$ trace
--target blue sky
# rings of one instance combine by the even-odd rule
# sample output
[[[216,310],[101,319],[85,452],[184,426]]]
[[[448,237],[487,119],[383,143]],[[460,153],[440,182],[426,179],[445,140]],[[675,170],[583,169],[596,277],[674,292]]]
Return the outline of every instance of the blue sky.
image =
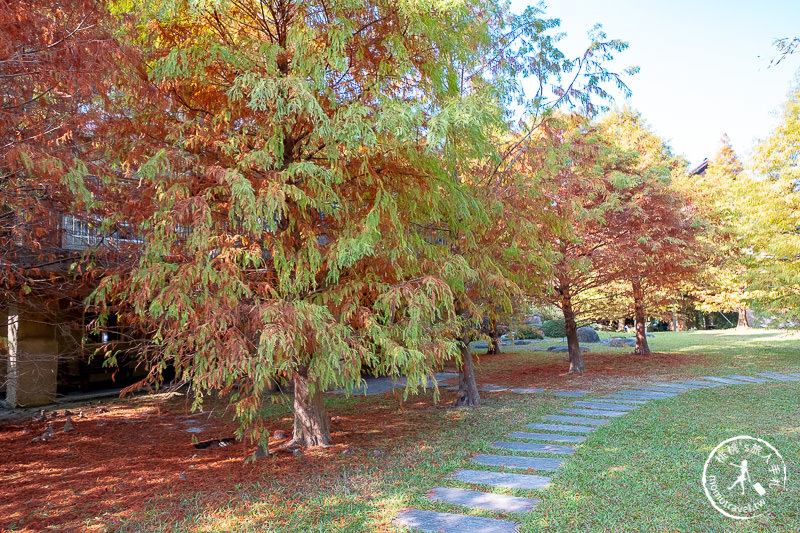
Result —
[[[633,93],[628,105],[641,112],[657,134],[667,140],[674,151],[687,157],[692,164],[698,164],[705,157],[712,158],[718,149],[721,135],[727,132],[739,156],[746,160],[758,139],[767,137],[778,121],[778,113],[790,90],[796,84],[800,61],[800,52],[796,52],[776,67],[768,68],[770,60],[777,55],[773,43],[775,38],[800,35],[800,0],[720,1],[551,0],[545,3],[547,17],[561,18],[561,30],[567,34],[559,47],[569,56],[579,56],[588,42],[586,34],[595,23],[601,23],[609,38],[627,40],[631,46],[611,65],[618,70],[631,65],[640,66],[640,73],[626,80]],[[531,2],[513,0],[511,9],[519,11]]]

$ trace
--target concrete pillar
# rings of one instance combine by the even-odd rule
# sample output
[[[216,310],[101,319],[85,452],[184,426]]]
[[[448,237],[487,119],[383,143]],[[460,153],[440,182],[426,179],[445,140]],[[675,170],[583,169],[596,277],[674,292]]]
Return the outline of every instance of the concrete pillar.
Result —
[[[37,317],[22,315],[14,303],[9,308],[7,323],[8,341],[8,350],[6,396],[6,402],[9,407],[23,407],[43,405],[51,403],[55,400],[57,385],[58,355],[58,346],[55,327],[42,321],[36,321]]]

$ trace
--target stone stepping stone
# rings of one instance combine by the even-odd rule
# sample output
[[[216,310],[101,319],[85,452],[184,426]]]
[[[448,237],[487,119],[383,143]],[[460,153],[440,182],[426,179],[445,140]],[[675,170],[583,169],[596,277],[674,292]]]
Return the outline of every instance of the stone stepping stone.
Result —
[[[554,396],[563,397],[582,397],[590,393],[592,391],[558,391],[553,393]]]
[[[509,390],[514,393],[523,394],[535,394],[544,393],[545,390],[540,388],[513,388]]]
[[[551,421],[583,425],[590,425],[595,426],[608,424],[610,421],[606,419],[559,415],[546,415],[541,418]]]
[[[699,387],[685,384],[672,383],[662,382],[658,382],[650,385],[653,386],[671,390],[683,392],[684,391],[694,390]]]
[[[526,470],[530,469],[534,470],[551,471],[557,470],[563,462],[563,459],[501,455],[480,454],[472,458],[472,462],[488,466],[506,467]]]
[[[699,379],[707,380],[724,384],[743,384],[744,382],[737,380],[726,378],[722,378],[714,376],[703,376]]]
[[[597,429],[593,427],[570,425],[540,423],[532,423],[525,426],[532,429],[549,430],[557,432],[562,432],[585,433],[593,432]]]
[[[684,389],[666,389],[653,386],[654,387],[648,386],[642,386],[634,388],[635,391],[650,392],[662,393],[671,394],[679,394],[685,392],[689,390],[688,388]]]
[[[551,433],[525,432],[510,432],[509,437],[517,439],[538,440],[560,442],[580,443],[586,440],[586,436],[574,435],[567,435]]]
[[[736,379],[747,382],[754,383],[760,383],[767,382],[768,380],[761,378],[757,378],[748,376],[736,375],[727,376],[730,378]]]
[[[714,387],[721,386],[721,384],[712,382],[696,380],[680,380],[678,383],[693,385],[701,387]]]
[[[537,490],[545,488],[550,484],[551,478],[547,476],[489,471],[483,470],[461,469],[453,473],[453,477],[464,482],[479,485],[487,485],[505,488],[531,490]]]
[[[619,417],[623,416],[628,413],[624,411],[608,410],[603,410],[571,408],[563,408],[558,411],[569,414],[580,415],[601,417]]]
[[[653,391],[638,389],[626,389],[620,390],[615,393],[620,394],[635,394],[656,395],[664,397],[671,397],[679,395],[683,393],[683,391],[671,390],[663,390]]]
[[[426,494],[429,499],[467,507],[499,512],[509,512],[522,513],[532,511],[541,500],[464,489],[447,487],[435,487]]]
[[[408,527],[424,532],[430,532],[455,533],[459,532],[470,533],[512,533],[516,532],[517,523],[497,519],[476,517],[457,514],[410,509],[401,512],[395,520],[396,524]]]
[[[528,443],[501,441],[497,441],[491,444],[494,447],[513,451],[531,453],[542,453],[563,454],[574,455],[576,449],[572,446],[548,444]]]
[[[623,411],[632,411],[638,409],[639,405],[628,405],[607,403],[590,401],[577,401],[572,403],[572,406],[594,409],[599,409]]]
[[[601,398],[595,398],[591,400],[594,402],[609,403],[613,404],[622,405],[630,404],[637,405],[643,405],[649,403],[649,400],[637,399],[623,399],[609,398],[603,397]]]
[[[674,392],[661,392],[647,391],[627,390],[618,391],[616,394],[631,397],[638,397],[635,399],[661,399],[668,398],[676,396],[682,393]]]
[[[800,377],[795,377],[781,374],[777,373],[765,372],[767,373],[757,373],[756,375],[765,377],[781,381],[796,381],[800,380]]]
[[[604,397],[608,399],[629,400],[644,400],[663,399],[661,398],[655,398],[647,396],[642,396],[627,394],[619,394],[615,393],[613,394],[609,394]]]
[[[494,385],[484,385],[479,387],[478,386],[478,390],[482,392],[500,392],[507,391],[509,387],[505,387]]]

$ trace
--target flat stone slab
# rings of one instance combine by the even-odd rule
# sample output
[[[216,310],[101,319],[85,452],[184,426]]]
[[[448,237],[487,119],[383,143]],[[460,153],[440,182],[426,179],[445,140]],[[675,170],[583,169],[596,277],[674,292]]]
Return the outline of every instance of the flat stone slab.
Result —
[[[471,459],[473,462],[488,466],[494,466],[521,469],[527,470],[527,469],[547,471],[555,471],[562,465],[563,459],[501,455],[480,454]]]
[[[546,389],[536,388],[513,388],[509,390],[514,393],[523,394],[535,394],[544,393]]]
[[[631,404],[636,405],[643,405],[649,403],[650,400],[624,398],[626,399],[609,398],[604,397],[600,398],[596,398],[592,399],[593,402],[597,402],[615,404],[620,405],[627,405]]]
[[[680,394],[686,392],[690,390],[689,388],[675,389],[667,389],[654,386],[638,386],[633,390],[644,392],[651,392],[671,394]]]
[[[509,387],[505,387],[494,385],[483,385],[478,387],[478,390],[482,392],[500,392],[507,391]]]
[[[557,391],[553,392],[554,396],[563,397],[581,397],[586,395],[592,391]]]
[[[724,378],[713,376],[703,376],[698,379],[711,381],[720,383],[725,384],[742,384],[745,382],[738,380],[728,378]]]
[[[800,377],[796,377],[777,373],[765,372],[767,373],[757,373],[756,375],[773,379],[781,381],[796,381],[800,380]]]
[[[556,415],[546,415],[541,418],[550,421],[552,421],[573,424],[586,425],[590,425],[595,426],[608,424],[610,421],[606,419],[574,416]]]
[[[402,377],[398,378],[396,382],[390,377],[379,377],[377,378],[371,377],[365,379],[359,386],[353,389],[352,395],[372,395],[381,394],[396,389],[405,387],[407,383],[406,378]],[[442,382],[459,376],[459,373],[435,373],[433,377],[439,385]],[[338,389],[329,392],[333,394],[347,394],[346,389]],[[431,389],[434,385],[434,381],[429,377],[427,380],[426,387]]]
[[[560,412],[577,415],[604,417],[618,417],[623,416],[627,413],[624,411],[607,410],[591,409],[567,408],[563,408],[558,411]]]
[[[622,411],[632,411],[638,409],[639,405],[631,405],[617,404],[589,401],[577,401],[572,403],[572,406],[593,409],[606,409]]]
[[[509,437],[517,439],[538,440],[560,442],[579,443],[586,440],[586,436],[576,435],[567,435],[551,433],[525,432],[510,432]]]
[[[673,383],[665,382],[658,382],[656,383],[650,384],[647,386],[651,386],[673,390],[682,391],[694,390],[699,387],[686,384]]]
[[[736,379],[747,382],[754,383],[760,383],[767,382],[767,380],[762,378],[757,378],[748,376],[736,375],[727,376],[730,378]]]
[[[466,469],[461,469],[454,472],[452,476],[455,478],[468,483],[515,489],[536,490],[546,488],[550,483],[551,477],[532,474],[523,474]]]
[[[410,509],[401,512],[395,520],[396,524],[412,528],[419,531],[430,532],[455,533],[459,532],[478,533],[515,533],[517,523],[497,519],[476,517],[457,514]]]
[[[530,423],[525,426],[532,429],[549,430],[557,432],[561,432],[586,433],[593,432],[597,429],[593,427],[570,425],[540,423]]]
[[[655,398],[644,396],[635,396],[628,394],[622,394],[612,393],[614,394],[609,394],[603,397],[607,399],[630,400],[645,400],[662,399],[660,398]]]
[[[548,353],[549,352],[568,352],[569,350],[568,346],[551,346],[547,348]],[[580,346],[580,351],[583,352],[587,352],[590,350],[586,347]]]
[[[576,449],[572,446],[548,444],[529,443],[502,441],[497,441],[491,444],[493,447],[520,452],[533,453],[544,453],[561,454],[574,455]]]
[[[523,513],[533,510],[540,501],[536,499],[512,496],[457,488],[443,487],[435,487],[426,494],[429,499],[468,507],[500,512],[514,512]]]
[[[628,390],[619,390],[616,394],[626,395],[649,398],[652,399],[662,399],[676,396],[682,393],[677,392],[661,392],[638,390],[626,389]]]

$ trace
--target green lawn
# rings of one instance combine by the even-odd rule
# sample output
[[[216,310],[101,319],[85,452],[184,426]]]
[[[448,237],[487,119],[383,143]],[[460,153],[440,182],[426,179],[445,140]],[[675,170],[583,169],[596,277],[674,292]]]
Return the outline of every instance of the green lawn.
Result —
[[[544,501],[536,510],[525,515],[498,516],[523,523],[519,531],[800,531],[800,473],[797,468],[800,449],[800,384],[771,382],[694,391],[670,399],[653,402],[593,433],[557,475],[549,488],[536,494],[510,490],[505,493],[538,497]],[[345,461],[339,453],[323,461],[312,453],[299,458],[284,454],[260,463],[265,475],[257,485],[229,487],[226,503],[209,505],[202,494],[188,494],[178,508],[170,509],[153,502],[153,510],[123,525],[126,530],[316,532],[397,531],[390,522],[403,507],[495,516],[426,500],[426,491],[438,485],[469,487],[447,478],[456,468],[478,468],[468,461],[475,453],[492,453],[491,442],[575,400],[548,395],[484,394],[484,405],[476,409],[451,409],[442,403],[434,405],[429,394],[409,401],[402,413],[391,396],[329,399],[332,415],[363,414],[367,425],[360,429],[373,434],[372,445],[354,448],[355,455]],[[613,361],[624,375],[623,361],[640,370],[635,378],[628,376],[625,382],[645,382],[650,374],[656,381],[692,375],[752,374],[770,370],[800,371],[800,335],[779,331],[756,330],[745,332],[726,331],[655,334],[651,347],[659,353],[696,354],[674,365],[631,356],[631,349],[604,348],[595,350]],[[766,518],[743,522],[727,519],[714,510],[704,496],[700,477],[705,459],[716,444],[740,433],[766,439],[781,451],[789,468],[789,487],[780,505]],[[564,355],[533,351],[521,346],[518,355],[480,357],[479,374],[498,374],[500,363],[532,366],[563,362]],[[370,411],[395,412],[398,421],[407,422],[400,436],[382,441],[382,427],[369,426]],[[311,479],[271,477],[272,467],[291,462],[316,462],[319,467]],[[288,413],[272,411],[275,417],[286,417]],[[565,383],[574,387],[575,382],[564,376]],[[591,372],[591,353],[585,357]]]
[[[735,531],[800,532],[800,469],[797,461],[800,456],[800,384],[795,382],[729,386],[690,392],[677,397],[649,404],[592,435],[555,478],[551,487],[542,493],[543,504],[528,516],[522,517],[525,531],[695,531],[712,532]],[[713,448],[723,440],[740,435],[748,435],[763,439],[775,446],[785,459],[789,473],[788,490],[780,497],[780,505],[772,508],[764,517],[742,522],[724,517],[712,508],[705,496],[701,482],[704,462]]]

